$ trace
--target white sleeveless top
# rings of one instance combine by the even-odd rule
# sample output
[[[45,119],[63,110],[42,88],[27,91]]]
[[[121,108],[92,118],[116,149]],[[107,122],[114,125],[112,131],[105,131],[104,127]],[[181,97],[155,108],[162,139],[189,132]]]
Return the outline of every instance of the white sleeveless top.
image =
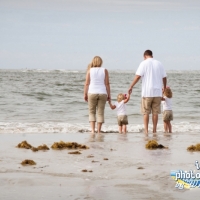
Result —
[[[105,68],[99,67],[95,67],[90,69],[90,83],[88,93],[95,94],[107,94],[105,83]]]

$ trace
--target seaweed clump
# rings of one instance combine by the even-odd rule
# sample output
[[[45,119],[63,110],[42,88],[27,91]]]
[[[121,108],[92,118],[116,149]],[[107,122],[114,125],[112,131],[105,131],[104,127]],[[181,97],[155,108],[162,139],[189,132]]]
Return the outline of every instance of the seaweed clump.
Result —
[[[71,152],[67,153],[69,154],[81,154],[81,152],[79,151],[73,151]]]
[[[21,162],[21,164],[25,166],[28,165],[36,165],[36,164],[33,160],[29,160],[27,159]]]
[[[31,149],[32,147],[27,141],[23,141],[16,146],[19,148]]]
[[[200,143],[197,143],[199,144],[189,146],[187,149],[189,151],[200,151]]]
[[[58,142],[54,142],[54,144],[50,147],[53,149],[60,149],[58,150],[65,149],[89,149],[89,147],[85,145],[80,144],[75,142],[65,142],[62,141]]]
[[[41,145],[36,148],[37,147],[32,147],[31,150],[35,152],[41,150],[49,150],[49,148],[46,144],[42,144],[44,145]]]
[[[157,149],[160,148],[158,149],[166,148],[168,148],[162,145],[163,144],[158,144],[157,141],[153,140],[151,140],[147,142],[149,143],[146,144],[146,148],[149,149]]]
[[[82,172],[94,172],[91,170],[83,169]]]
[[[16,146],[19,148],[21,148],[30,149],[35,152],[41,150],[49,150],[49,147],[45,144],[38,146],[37,148],[32,146],[33,145],[30,145],[27,141],[23,141]]]

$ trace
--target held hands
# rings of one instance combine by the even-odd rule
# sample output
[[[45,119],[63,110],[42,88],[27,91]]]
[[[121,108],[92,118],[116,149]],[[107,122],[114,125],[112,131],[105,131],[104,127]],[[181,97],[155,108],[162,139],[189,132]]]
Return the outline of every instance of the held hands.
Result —
[[[130,87],[128,91],[129,96],[132,92],[132,88]]]

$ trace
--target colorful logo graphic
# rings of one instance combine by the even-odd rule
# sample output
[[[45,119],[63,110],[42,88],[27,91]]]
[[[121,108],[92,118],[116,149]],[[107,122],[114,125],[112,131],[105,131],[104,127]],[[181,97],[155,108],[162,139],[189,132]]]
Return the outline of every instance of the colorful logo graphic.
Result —
[[[176,170],[172,170],[170,176],[171,174],[172,180],[173,178],[176,182],[176,183],[175,187],[179,189],[183,189],[200,188],[200,173],[195,173],[194,171],[190,170],[191,171]],[[195,165],[197,170],[200,170],[199,164],[198,161],[195,161]]]

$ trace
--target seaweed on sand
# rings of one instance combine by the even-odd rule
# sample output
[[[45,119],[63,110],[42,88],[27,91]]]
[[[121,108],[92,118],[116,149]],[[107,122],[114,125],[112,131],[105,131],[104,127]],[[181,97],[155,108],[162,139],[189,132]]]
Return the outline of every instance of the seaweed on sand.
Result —
[[[200,143],[199,143],[197,144],[196,145],[196,151],[200,151]]]
[[[35,152],[38,151],[38,148],[34,147],[32,147],[31,150]]]
[[[94,172],[91,170],[83,169],[82,172]]]
[[[79,151],[75,151],[71,152],[68,152],[68,154],[81,154],[81,152]]]
[[[38,146],[37,148],[33,147],[30,149],[35,152],[41,150],[49,150],[49,147],[45,144]]]
[[[21,162],[21,164],[25,166],[28,165],[36,165],[36,164],[33,160],[29,160],[27,159]]]
[[[58,142],[54,142],[54,144],[50,147],[53,149],[61,149],[59,150],[64,149],[89,149],[89,147],[85,145],[80,144],[75,142],[65,142],[62,141]]]
[[[39,150],[49,150],[49,147],[45,144],[38,146],[37,148],[32,146],[33,145],[30,145],[27,141],[23,141],[16,146],[19,148],[21,148],[30,149],[35,152]]]
[[[146,148],[149,149],[157,149],[160,148],[158,149],[166,148],[168,148],[162,145],[163,144],[158,144],[157,141],[153,140],[151,140],[147,142],[149,143],[146,144]]]
[[[187,149],[189,151],[200,151],[200,143],[197,143],[199,144],[189,146]]]
[[[23,141],[16,146],[19,148],[31,149],[32,147],[27,141]]]
[[[87,158],[91,158],[95,157],[91,154],[92,155],[88,155]]]

